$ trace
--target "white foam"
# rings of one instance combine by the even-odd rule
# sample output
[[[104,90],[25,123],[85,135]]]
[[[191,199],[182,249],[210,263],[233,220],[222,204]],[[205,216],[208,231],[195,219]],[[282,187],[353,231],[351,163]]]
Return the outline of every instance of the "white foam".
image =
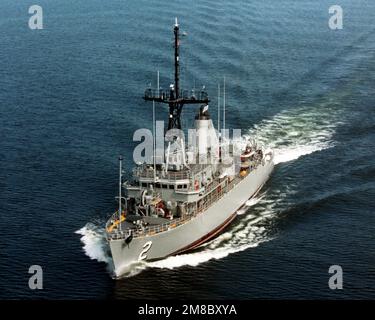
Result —
[[[330,147],[330,143],[319,143],[317,144],[307,145],[291,147],[279,148],[274,149],[275,155],[274,161],[275,165],[276,165],[280,163],[288,162],[299,158],[302,156],[310,154],[314,152],[320,151],[326,149]]]
[[[334,143],[332,138],[335,131],[335,126],[341,122],[337,121],[338,114],[322,114],[319,110],[302,108],[300,109],[284,111],[270,119],[265,120],[251,129],[245,137],[250,138],[255,138],[255,140],[273,149],[275,154],[274,163],[278,164],[295,160],[303,156],[332,147]]]
[[[106,253],[108,252],[105,238],[104,229],[103,227],[100,227],[92,223],[87,223],[84,227],[75,232],[76,233],[82,235],[81,240],[84,245],[83,249],[86,255],[91,259],[96,260],[100,262],[111,263],[112,261],[111,257]]]
[[[237,211],[236,214],[240,216],[240,215],[244,215],[247,211],[247,208],[245,207],[243,207]]]
[[[257,196],[256,196],[248,200],[245,204],[246,207],[248,208],[254,206],[260,202],[265,196],[265,193],[262,194]]]
[[[173,269],[178,268],[184,266],[196,266],[211,260],[216,260],[221,259],[226,257],[230,254],[242,251],[247,249],[251,247],[255,247],[259,245],[261,241],[257,242],[251,243],[237,247],[231,247],[225,246],[220,248],[212,249],[207,249],[203,251],[194,253],[185,254],[174,256],[169,257],[165,259],[147,264],[150,267],[154,268]]]

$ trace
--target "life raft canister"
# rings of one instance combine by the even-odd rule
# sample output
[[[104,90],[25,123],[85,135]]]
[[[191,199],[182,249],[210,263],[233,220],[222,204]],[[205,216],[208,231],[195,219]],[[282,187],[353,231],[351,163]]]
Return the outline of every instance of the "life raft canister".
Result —
[[[247,169],[241,169],[240,174],[241,177],[244,177],[248,174]]]
[[[108,232],[112,232],[112,230],[116,227],[122,222],[126,220],[126,210],[125,210],[121,212],[121,217],[120,219],[116,219],[107,229]]]

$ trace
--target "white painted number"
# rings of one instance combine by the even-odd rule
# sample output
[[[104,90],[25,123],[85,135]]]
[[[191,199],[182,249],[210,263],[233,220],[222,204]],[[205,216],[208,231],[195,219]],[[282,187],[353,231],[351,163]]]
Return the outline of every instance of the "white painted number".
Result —
[[[145,260],[147,257],[147,253],[151,247],[152,245],[152,241],[150,241],[146,242],[143,246],[143,249],[140,254],[138,259],[139,261],[141,260]]]

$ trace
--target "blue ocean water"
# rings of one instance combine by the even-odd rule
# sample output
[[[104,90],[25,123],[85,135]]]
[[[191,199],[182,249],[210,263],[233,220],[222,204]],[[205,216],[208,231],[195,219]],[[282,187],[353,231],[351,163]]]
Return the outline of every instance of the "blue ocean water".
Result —
[[[4,299],[42,299],[211,298],[215,299],[298,298],[316,299],[375,298],[375,182],[375,89],[375,3],[371,1],[339,0],[344,12],[344,29],[333,31],[328,28],[330,1],[271,1],[178,0],[174,1],[66,0],[62,1],[38,0],[44,11],[44,30],[31,31],[28,27],[30,1],[2,0],[0,22],[1,45],[0,60],[0,297]],[[142,100],[144,89],[156,80],[156,71],[160,69],[162,86],[167,87],[172,79],[172,28],[176,15],[187,34],[181,41],[182,84],[200,86],[205,85],[212,98],[211,108],[215,108],[218,83],[226,76],[227,98],[227,124],[275,148],[277,164],[274,173],[260,195],[249,203],[223,235],[195,252],[142,266],[131,276],[115,282],[111,277],[110,260],[102,234],[104,221],[116,207],[117,177],[117,156],[123,153],[129,176],[132,166],[133,132],[140,127],[152,127],[151,106]],[[328,286],[330,265],[340,265],[344,272],[344,290],[330,290]],[[33,291],[28,286],[30,264],[43,266],[44,289]],[[195,110],[184,109],[184,127],[191,126]],[[166,119],[167,110],[160,106],[157,119]]]

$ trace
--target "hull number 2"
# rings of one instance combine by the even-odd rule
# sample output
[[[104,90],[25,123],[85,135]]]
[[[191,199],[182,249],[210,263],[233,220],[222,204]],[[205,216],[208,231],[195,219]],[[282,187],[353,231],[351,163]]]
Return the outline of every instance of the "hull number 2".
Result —
[[[149,241],[147,242],[143,245],[143,249],[139,255],[138,259],[139,261],[144,260],[147,258],[147,254],[152,245],[152,241]]]

